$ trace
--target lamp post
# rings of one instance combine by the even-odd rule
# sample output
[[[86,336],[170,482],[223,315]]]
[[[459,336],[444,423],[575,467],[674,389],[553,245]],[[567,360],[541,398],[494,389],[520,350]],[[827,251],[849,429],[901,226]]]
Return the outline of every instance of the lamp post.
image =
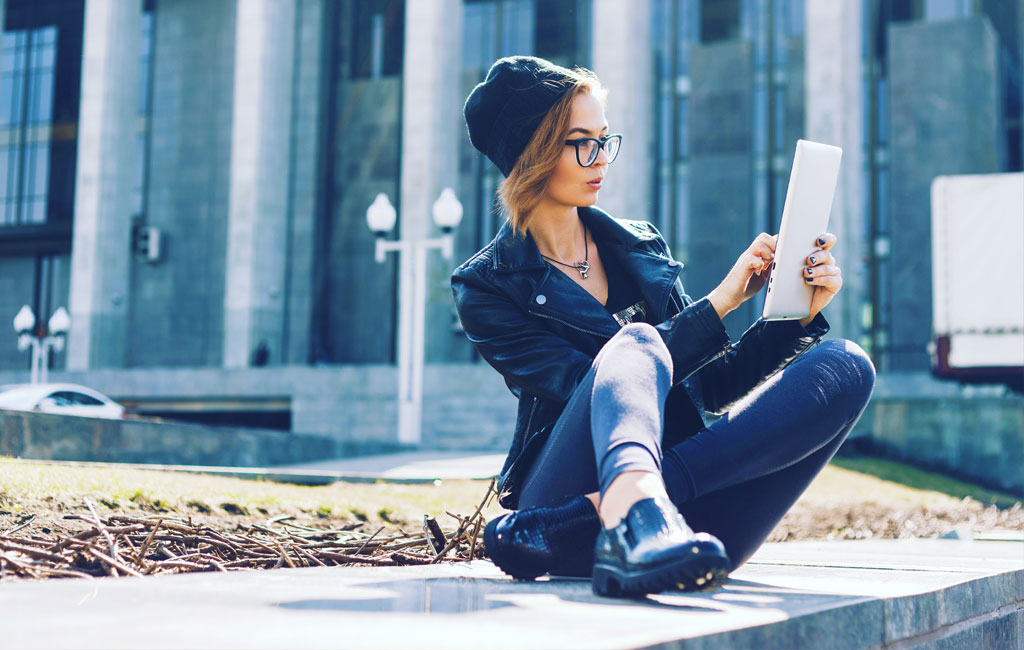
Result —
[[[400,258],[400,285],[398,351],[399,392],[398,442],[418,444],[422,441],[421,426],[425,333],[426,291],[426,271],[427,251],[438,248],[446,261],[453,257],[454,238],[452,233],[462,219],[463,208],[451,188],[445,188],[433,205],[432,214],[434,221],[442,230],[442,237],[413,240],[386,240],[385,236],[395,225],[397,213],[384,193],[379,193],[367,210],[367,223],[376,236],[375,258],[378,263],[383,263],[388,252],[397,252]]]
[[[13,322],[14,328],[18,336],[18,349],[22,351],[31,348],[31,362],[30,383],[45,383],[47,380],[50,350],[61,351],[64,346],[67,333],[70,327],[70,317],[64,307],[58,308],[51,317],[47,325],[47,331],[36,331],[36,318],[29,305],[24,305],[16,315]]]

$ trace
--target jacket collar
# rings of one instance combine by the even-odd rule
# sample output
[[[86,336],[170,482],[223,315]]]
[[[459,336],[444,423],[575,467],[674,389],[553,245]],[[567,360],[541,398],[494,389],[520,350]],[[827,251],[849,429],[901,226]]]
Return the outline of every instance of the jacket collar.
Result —
[[[529,299],[529,309],[566,322],[586,323],[588,327],[598,329],[611,336],[619,329],[619,325],[601,304],[577,284],[558,271],[552,272],[541,256],[531,234],[517,235],[506,220],[495,239],[493,263],[495,273],[512,273],[520,271],[544,271],[543,276],[530,282],[534,289]],[[650,314],[658,323],[667,318],[669,297],[682,265],[645,250],[634,250],[635,246],[656,237],[642,222],[618,221],[599,208],[580,207],[577,214],[592,234],[592,238],[601,241],[622,267],[633,276],[647,303]],[[536,300],[539,295],[544,295],[543,301]]]

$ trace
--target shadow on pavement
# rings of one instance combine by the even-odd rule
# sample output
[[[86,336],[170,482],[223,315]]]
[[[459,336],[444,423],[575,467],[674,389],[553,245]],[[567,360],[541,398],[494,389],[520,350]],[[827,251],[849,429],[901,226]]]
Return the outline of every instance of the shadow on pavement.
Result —
[[[589,579],[565,579],[516,582],[498,578],[434,578],[419,580],[402,580],[346,586],[343,596],[338,598],[301,600],[275,603],[278,608],[295,610],[344,611],[462,614],[514,607],[533,609],[568,603],[637,607],[716,614],[726,614],[741,609],[777,608],[786,603],[813,599],[820,603],[849,597],[840,595],[792,589],[742,580],[732,580],[725,588],[709,593],[665,592],[635,599],[616,599],[599,597],[592,593]]]

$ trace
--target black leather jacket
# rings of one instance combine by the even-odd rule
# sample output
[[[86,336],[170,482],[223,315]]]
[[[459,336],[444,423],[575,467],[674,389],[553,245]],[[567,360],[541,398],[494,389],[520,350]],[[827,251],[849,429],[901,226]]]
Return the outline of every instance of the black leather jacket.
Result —
[[[507,385],[520,400],[510,451],[499,476],[499,501],[505,508],[517,508],[519,485],[575,389],[589,369],[599,350],[621,327],[591,294],[543,260],[531,235],[516,236],[507,220],[492,241],[453,272],[451,283],[456,305],[465,333],[484,359],[503,376]],[[673,259],[661,234],[648,222],[616,219],[597,208],[580,207],[577,212],[595,240],[610,244],[604,247],[636,281],[648,307],[647,319],[663,337],[673,360],[673,387],[666,407],[665,446],[693,434],[704,426],[704,412],[720,413],[819,341],[830,328],[821,314],[805,328],[796,321],[757,321],[734,344],[708,299],[694,301],[684,293],[679,274],[683,264]],[[684,390],[689,400],[673,396],[676,390]]]

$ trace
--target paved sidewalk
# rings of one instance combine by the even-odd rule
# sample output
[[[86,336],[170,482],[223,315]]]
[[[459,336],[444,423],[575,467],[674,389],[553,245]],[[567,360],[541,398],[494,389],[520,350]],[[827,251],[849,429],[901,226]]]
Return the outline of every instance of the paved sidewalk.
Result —
[[[586,648],[874,648],[878,647],[1019,648],[1024,644],[1024,544],[1017,542],[968,542],[952,540],[805,542],[765,545],[752,561],[734,573],[725,588],[710,594],[665,593],[638,600],[595,598],[587,580],[546,580],[530,583],[513,582],[485,561],[425,567],[379,568],[321,568],[137,578],[0,583],[1,646],[15,648]]]
[[[413,451],[409,452],[324,460],[312,463],[267,467],[245,467],[116,463],[22,459],[8,459],[8,461],[32,464],[51,464],[90,467],[112,467],[205,474],[260,480],[268,480],[308,485],[327,485],[337,481],[360,482],[383,481],[401,483],[422,483],[442,479],[488,479],[497,475],[505,458],[504,454],[472,452]]]
[[[274,471],[298,470],[306,472],[321,472],[325,475],[336,475],[350,479],[355,478],[412,481],[442,479],[487,479],[496,475],[500,470],[506,454],[470,452],[413,451],[400,453],[339,459],[275,467]]]

